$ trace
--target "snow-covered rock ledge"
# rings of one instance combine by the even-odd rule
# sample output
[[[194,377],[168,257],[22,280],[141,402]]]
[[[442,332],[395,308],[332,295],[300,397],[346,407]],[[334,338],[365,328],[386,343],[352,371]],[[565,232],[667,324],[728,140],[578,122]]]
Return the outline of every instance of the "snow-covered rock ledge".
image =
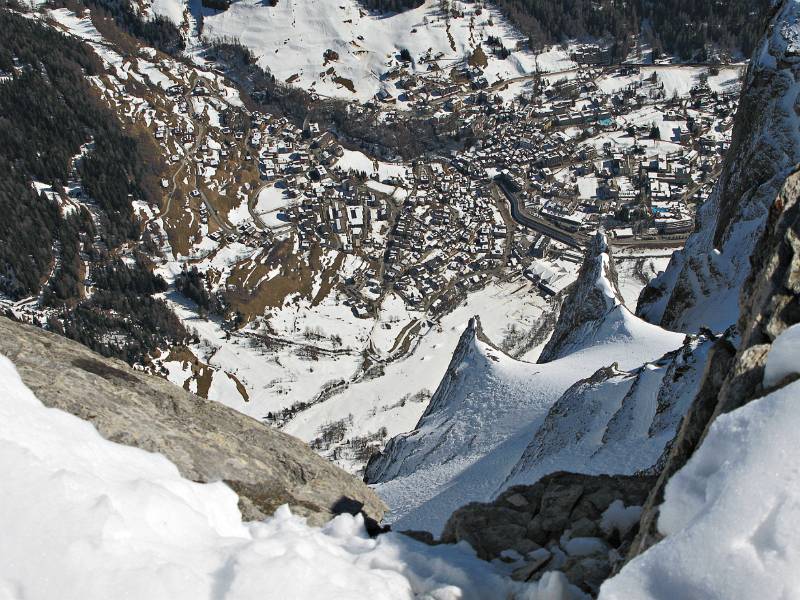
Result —
[[[432,548],[396,533],[369,538],[361,516],[340,515],[322,528],[311,527],[284,505],[265,521],[243,523],[236,494],[222,482],[202,484],[183,479],[175,465],[163,456],[105,440],[91,424],[58,409],[46,408],[23,383],[9,359],[0,356],[0,537],[0,598],[18,600],[103,600],[124,597],[133,600],[195,600],[212,597],[218,600],[344,598],[351,600],[407,600],[425,598],[444,600],[564,599],[565,582],[556,575],[539,584],[524,585],[505,578],[464,545]]]
[[[599,598],[603,600],[698,598],[728,600],[735,598],[764,599],[795,598],[800,587],[800,476],[796,467],[800,460],[800,447],[794,442],[800,425],[800,381],[787,386],[717,419],[702,445],[685,466],[668,483],[657,527],[666,538],[632,561],[616,576],[602,586]]]
[[[257,520],[271,514],[281,504],[289,504],[295,513],[308,517],[312,523],[321,524],[340,512],[352,513],[361,510],[372,520],[380,521],[386,507],[365,484],[316,454],[302,441],[276,430],[219,403],[203,399],[163,379],[135,371],[120,361],[104,358],[78,343],[40,329],[0,317],[0,353],[14,362],[23,380],[45,405],[61,409],[90,421],[106,439],[161,453],[177,466],[182,476],[194,481],[224,481],[238,493],[245,519]]]

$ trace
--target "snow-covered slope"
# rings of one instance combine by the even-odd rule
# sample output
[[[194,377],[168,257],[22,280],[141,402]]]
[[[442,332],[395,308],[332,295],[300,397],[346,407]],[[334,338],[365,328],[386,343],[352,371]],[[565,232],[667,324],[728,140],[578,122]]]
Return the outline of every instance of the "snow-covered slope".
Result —
[[[484,7],[478,15],[474,4],[457,1],[449,2],[462,16],[444,15],[439,0],[428,0],[419,8],[396,14],[369,13],[355,0],[281,0],[274,6],[260,0],[239,0],[224,12],[211,11],[203,19],[205,40],[236,39],[255,53],[261,66],[269,69],[279,81],[289,82],[322,95],[367,100],[384,87],[395,94],[394,79],[383,76],[395,67],[404,66],[409,73],[429,73],[428,66],[435,66],[447,79],[450,69],[458,62],[468,57],[489,36],[495,36],[512,49],[521,38],[494,8]],[[489,63],[485,71],[488,80],[493,83],[499,76],[510,77],[532,72],[536,67],[536,57],[526,52],[515,52],[506,60],[497,59],[484,47]],[[399,63],[399,53],[405,49],[409,51],[412,61],[404,64]],[[561,53],[570,67],[566,53]]]
[[[712,195],[698,213],[698,230],[688,240],[684,249],[675,253],[666,271],[642,291],[636,314],[672,330],[695,331],[704,325],[720,332],[737,320],[739,291],[750,270],[749,258],[766,222],[768,209],[790,169],[800,161],[800,118],[795,110],[800,87],[800,3],[790,0],[782,3],[771,23],[767,36],[755,52],[747,72],[731,145],[719,180]]]
[[[3,492],[0,496],[0,598],[32,600],[104,600],[123,597],[138,600],[256,599],[273,598],[305,600],[309,598],[385,599],[438,598],[443,599],[534,598],[538,587],[561,586],[559,578],[540,584],[519,584],[505,579],[463,546],[430,547],[394,533],[369,539],[361,517],[339,516],[322,529],[309,527],[284,506],[265,522],[243,523],[237,505],[237,495],[223,483],[200,484],[181,478],[175,465],[160,455],[103,440],[91,424],[59,410],[45,408],[23,384],[10,361],[0,355],[0,474]]]
[[[697,598],[727,600],[734,598],[796,598],[800,584],[800,479],[796,466],[800,460],[800,447],[794,442],[800,423],[797,401],[800,394],[800,381],[783,388],[719,418],[714,422],[706,439],[692,458],[668,483],[658,523],[659,531],[668,537],[631,562],[615,577],[603,584],[600,595],[601,600]]]
[[[588,377],[601,368],[615,364],[618,369],[636,369],[644,362],[658,359],[681,345],[684,336],[669,332],[638,319],[621,304],[616,304],[583,332],[584,338],[571,337],[571,353],[545,364],[533,364],[512,359],[479,338],[477,324],[473,322],[462,337],[446,375],[433,397],[429,407],[414,430],[390,440],[383,454],[371,461],[364,479],[377,484],[376,489],[391,508],[396,528],[427,529],[437,534],[452,511],[465,503],[489,499],[501,488],[554,403],[576,380]],[[613,285],[605,276],[606,270],[586,268],[582,272],[584,277],[594,277],[591,285],[579,281],[578,286],[595,286],[616,296]],[[595,248],[599,253],[587,255],[586,262],[594,264],[603,252],[599,243]]]
[[[704,337],[688,340],[681,349],[633,370],[624,371],[611,367],[602,369],[587,379],[577,382],[554,404],[509,477],[509,485],[535,482],[546,474],[563,471],[591,474],[633,474],[656,467],[675,434],[682,418],[695,396],[712,342]]]

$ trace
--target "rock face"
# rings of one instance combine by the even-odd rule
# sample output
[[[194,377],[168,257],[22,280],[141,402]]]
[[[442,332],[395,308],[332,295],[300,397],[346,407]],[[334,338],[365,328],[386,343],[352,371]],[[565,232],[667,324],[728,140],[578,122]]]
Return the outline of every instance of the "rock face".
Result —
[[[751,257],[752,270],[742,289],[738,327],[740,334],[738,349],[727,339],[720,339],[712,350],[700,390],[683,422],[658,481],[645,506],[640,531],[631,549],[629,559],[639,554],[662,538],[656,528],[658,506],[662,503],[664,488],[669,478],[684,465],[704,438],[710,425],[719,414],[731,411],[771,391],[763,385],[764,366],[772,343],[784,330],[800,321],[800,193],[800,172],[795,172],[787,178],[772,204],[764,232]]]
[[[137,372],[120,361],[103,358],[77,343],[39,329],[0,317],[0,352],[13,362],[24,382],[46,406],[62,409],[93,423],[102,436],[112,441],[163,454],[177,466],[183,477],[204,482],[223,480],[239,494],[242,513],[246,520],[262,519],[287,502],[295,513],[308,517],[312,524],[321,524],[338,513],[363,511],[367,517],[379,522],[386,508],[382,501],[364,484],[317,455],[301,441],[264,425],[221,404],[200,398],[162,379]]]
[[[596,476],[559,472],[544,477],[534,485],[510,487],[491,503],[472,503],[458,510],[448,520],[441,538],[442,544],[467,541],[484,560],[499,559],[514,563],[513,578],[526,581],[536,581],[549,571],[562,571],[569,581],[586,592],[595,594],[603,580],[610,574],[618,558],[624,555],[635,533],[641,506],[654,482],[654,477]]]
[[[555,360],[569,353],[573,348],[575,341],[587,338],[587,331],[600,322],[609,311],[624,303],[618,288],[618,279],[605,234],[599,231],[592,239],[589,245],[576,282],[568,290],[568,296],[562,305],[557,323],[550,339],[542,351],[538,362],[543,363]]]
[[[749,65],[735,122],[731,147],[728,151],[721,175],[710,198],[698,212],[698,226],[683,250],[675,253],[667,269],[643,290],[638,302],[637,315],[675,331],[696,331],[704,324],[719,333],[737,321],[739,292],[750,271],[749,258],[766,224],[769,208],[790,171],[800,160],[800,97],[800,49],[796,28],[800,7],[795,1],[785,1],[779,5],[770,21],[768,32]]]

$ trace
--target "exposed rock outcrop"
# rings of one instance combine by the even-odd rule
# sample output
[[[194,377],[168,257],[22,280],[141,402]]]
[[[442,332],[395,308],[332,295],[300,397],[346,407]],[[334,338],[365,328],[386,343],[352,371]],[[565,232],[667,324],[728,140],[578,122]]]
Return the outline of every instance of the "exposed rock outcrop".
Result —
[[[565,355],[573,350],[576,341],[586,339],[591,328],[596,326],[608,312],[624,303],[618,287],[618,278],[606,236],[603,232],[598,232],[591,240],[576,281],[567,291],[568,295],[561,307],[559,317],[552,335],[542,351],[538,363],[550,362]]]
[[[710,198],[699,210],[696,232],[688,239],[684,249],[674,254],[667,269],[641,292],[637,309],[637,315],[666,328],[681,331],[697,331],[704,324],[719,333],[736,322],[739,292],[750,270],[749,258],[766,224],[769,208],[790,171],[800,160],[800,97],[800,46],[797,39],[797,23],[800,7],[795,1],[781,2],[770,22],[767,35],[755,53],[748,68],[735,122],[731,147],[728,151],[721,175]]]
[[[752,270],[743,287],[740,298],[739,339],[738,349],[727,339],[720,339],[711,353],[700,390],[682,424],[659,479],[646,504],[639,533],[631,549],[630,559],[662,539],[657,529],[658,507],[662,502],[664,489],[669,478],[686,463],[707,433],[710,425],[719,414],[731,411],[771,390],[763,385],[764,367],[771,344],[779,334],[800,321],[800,193],[800,171],[789,176],[772,204],[764,232],[751,257]]]
[[[563,572],[569,581],[586,592],[594,594],[620,557],[624,555],[634,535],[641,507],[654,481],[654,477],[594,476],[560,472],[546,476],[534,485],[510,487],[491,503],[475,503],[467,505],[453,513],[446,525],[441,538],[442,543],[469,542],[481,558],[489,560],[498,558],[513,563],[515,579],[533,581],[540,579],[546,572],[555,570]]]
[[[0,317],[0,352],[13,362],[24,382],[46,406],[62,409],[93,423],[102,436],[112,441],[163,454],[176,465],[185,478],[203,482],[223,480],[239,494],[241,509],[246,520],[256,520],[272,514],[278,506],[288,503],[294,512],[307,517],[313,524],[321,524],[337,513],[363,511],[367,517],[379,522],[385,510],[383,502],[364,484],[316,454],[302,442],[218,403],[200,398],[162,379],[135,371],[120,361],[104,358],[79,344],[43,330]]]

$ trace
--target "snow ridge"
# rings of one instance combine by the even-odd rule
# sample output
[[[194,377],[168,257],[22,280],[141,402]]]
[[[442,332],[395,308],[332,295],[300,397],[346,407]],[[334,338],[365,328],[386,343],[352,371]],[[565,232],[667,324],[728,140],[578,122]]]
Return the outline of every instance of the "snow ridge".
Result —
[[[564,471],[588,474],[618,474],[629,475],[656,469],[674,437],[681,420],[696,394],[712,341],[704,337],[687,340],[682,348],[633,370],[621,371],[614,365],[599,370],[590,377],[572,385],[552,407],[509,477],[506,486],[531,483],[550,473]]]
[[[389,518],[397,529],[422,529],[438,533],[453,510],[471,501],[487,501],[507,486],[509,476],[555,403],[577,380],[613,364],[615,370],[640,369],[644,361],[654,361],[681,346],[684,337],[638,319],[623,305],[603,232],[595,237],[570,298],[566,301],[557,326],[561,332],[559,356],[547,363],[535,364],[514,360],[481,339],[479,323],[473,320],[463,335],[447,371],[428,408],[414,430],[391,439],[382,455],[370,462],[365,478],[392,509]],[[663,450],[668,434],[661,436],[650,454],[658,458]]]

